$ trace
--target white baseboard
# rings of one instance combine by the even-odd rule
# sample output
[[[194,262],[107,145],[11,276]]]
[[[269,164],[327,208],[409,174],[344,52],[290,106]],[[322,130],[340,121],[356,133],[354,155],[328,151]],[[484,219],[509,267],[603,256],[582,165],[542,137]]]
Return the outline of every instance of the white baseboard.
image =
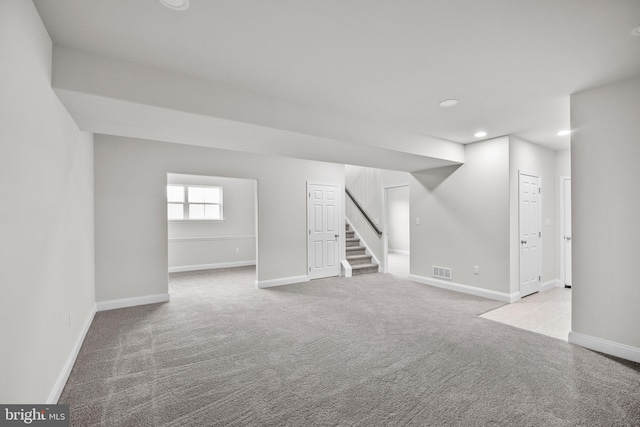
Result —
[[[79,334],[74,343],[61,371],[58,376],[50,393],[46,400],[46,404],[57,404],[61,394],[68,379],[88,331],[96,313],[96,304],[93,304],[90,312],[85,320],[84,324],[83,324]]]
[[[389,249],[388,252],[391,253],[403,255],[407,255],[406,256],[410,255],[410,252],[408,251],[396,249]]]
[[[310,280],[308,276],[305,275],[301,276],[297,276],[282,278],[274,279],[259,281],[256,280],[256,288],[262,289],[271,287],[280,286],[298,283],[307,282]]]
[[[587,335],[570,331],[568,337],[568,342],[570,343],[596,351],[639,363],[640,363],[640,348],[638,348],[615,342]]]
[[[167,293],[163,294],[159,294],[113,300],[103,301],[96,303],[96,312],[104,311],[135,306],[158,303],[166,302],[170,301],[170,295]]]
[[[548,281],[541,284],[541,291],[545,291],[556,287],[563,287],[560,280],[558,279],[554,279]]]
[[[247,260],[245,261],[239,261],[220,263],[193,265],[170,267],[168,268],[169,273],[195,271],[228,268],[247,266],[251,266],[256,265],[256,260]]]
[[[447,281],[410,274],[408,278],[413,281],[419,283],[441,288],[486,298],[499,301],[510,303],[514,302],[520,299],[520,293],[517,292],[510,294],[484,289],[448,281]]]

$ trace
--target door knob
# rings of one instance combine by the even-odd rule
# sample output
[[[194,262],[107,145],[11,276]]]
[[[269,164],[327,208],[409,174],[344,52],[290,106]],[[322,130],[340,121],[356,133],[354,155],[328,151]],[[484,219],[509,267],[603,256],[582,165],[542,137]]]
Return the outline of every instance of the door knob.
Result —
[[[335,235],[336,240],[339,236],[339,234],[335,234]]]
[[[528,242],[525,240],[521,240],[521,244],[525,244]]]
[[[568,242],[569,241],[573,238],[570,236],[565,236],[565,238]]]

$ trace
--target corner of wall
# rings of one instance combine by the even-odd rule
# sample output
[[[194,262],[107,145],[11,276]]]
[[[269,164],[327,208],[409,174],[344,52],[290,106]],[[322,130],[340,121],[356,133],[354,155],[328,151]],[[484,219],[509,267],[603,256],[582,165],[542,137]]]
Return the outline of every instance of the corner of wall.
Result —
[[[438,168],[411,174],[410,185],[410,242],[411,274],[416,277],[431,278],[431,265],[451,268],[457,285],[510,295],[509,270],[509,137],[501,137],[465,145],[465,163],[461,165]],[[481,275],[474,273],[474,266],[480,266]]]
[[[92,323],[96,313],[96,304],[94,304],[83,324],[81,329],[73,344],[62,368],[52,388],[46,401],[47,404],[57,404],[72,370],[74,364],[79,354],[80,350]]]
[[[10,295],[0,311],[3,326],[2,335],[9,341],[16,340],[20,345],[6,346],[0,354],[3,375],[0,399],[3,403],[13,403],[53,401],[62,386],[92,319],[95,301],[93,147],[91,134],[80,130],[51,88],[51,39],[32,1],[5,1],[0,14],[0,38],[12,41],[0,45],[0,55],[3,59],[3,83],[0,87],[0,101],[4,117],[12,126],[0,126],[0,138],[4,155],[0,156],[0,181],[9,182],[20,176],[20,186],[7,187],[6,197],[12,200],[13,209],[4,211],[0,227],[0,235],[8,241],[19,242],[6,254],[0,276],[3,294]],[[24,338],[38,336],[37,340]]]

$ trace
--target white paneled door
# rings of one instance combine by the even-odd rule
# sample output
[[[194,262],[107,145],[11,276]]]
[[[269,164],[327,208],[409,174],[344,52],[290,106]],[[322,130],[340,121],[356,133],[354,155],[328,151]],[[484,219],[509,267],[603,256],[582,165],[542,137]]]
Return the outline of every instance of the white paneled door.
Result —
[[[338,185],[307,183],[308,201],[308,266],[310,279],[338,276],[340,272],[339,254],[340,230],[340,211],[339,207],[340,193]]]
[[[540,229],[540,178],[535,176],[519,172],[519,218],[520,272],[520,291],[521,297],[540,291],[541,260],[540,245],[541,238]]]

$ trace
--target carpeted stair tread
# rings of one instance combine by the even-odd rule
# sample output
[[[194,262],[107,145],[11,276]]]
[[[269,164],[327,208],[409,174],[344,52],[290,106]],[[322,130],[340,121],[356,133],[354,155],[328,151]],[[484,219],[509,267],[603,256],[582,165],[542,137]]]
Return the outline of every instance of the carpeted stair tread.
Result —
[[[378,268],[378,264],[372,263],[365,263],[363,264],[358,264],[352,265],[352,270],[360,270],[368,268]]]
[[[356,264],[351,266],[352,268],[352,275],[357,276],[355,275],[360,275],[377,273],[378,271],[378,265],[373,263],[366,263],[362,264]]]
[[[360,242],[360,239],[358,238],[347,238],[346,237],[345,242],[346,247],[350,247],[359,246]]]
[[[361,240],[352,228],[347,224],[345,224],[346,236],[345,234],[346,257],[347,261],[351,266],[353,275],[357,275],[373,273],[378,273],[378,263],[373,262],[371,254],[367,254],[366,247],[361,245]]]
[[[372,256],[363,253],[361,254],[347,255],[346,260],[347,258],[347,260],[351,266],[359,264],[364,264],[371,263]]]
[[[353,260],[360,259],[371,258],[371,255],[361,254],[357,254],[359,255],[349,255],[347,256],[347,260]]]

